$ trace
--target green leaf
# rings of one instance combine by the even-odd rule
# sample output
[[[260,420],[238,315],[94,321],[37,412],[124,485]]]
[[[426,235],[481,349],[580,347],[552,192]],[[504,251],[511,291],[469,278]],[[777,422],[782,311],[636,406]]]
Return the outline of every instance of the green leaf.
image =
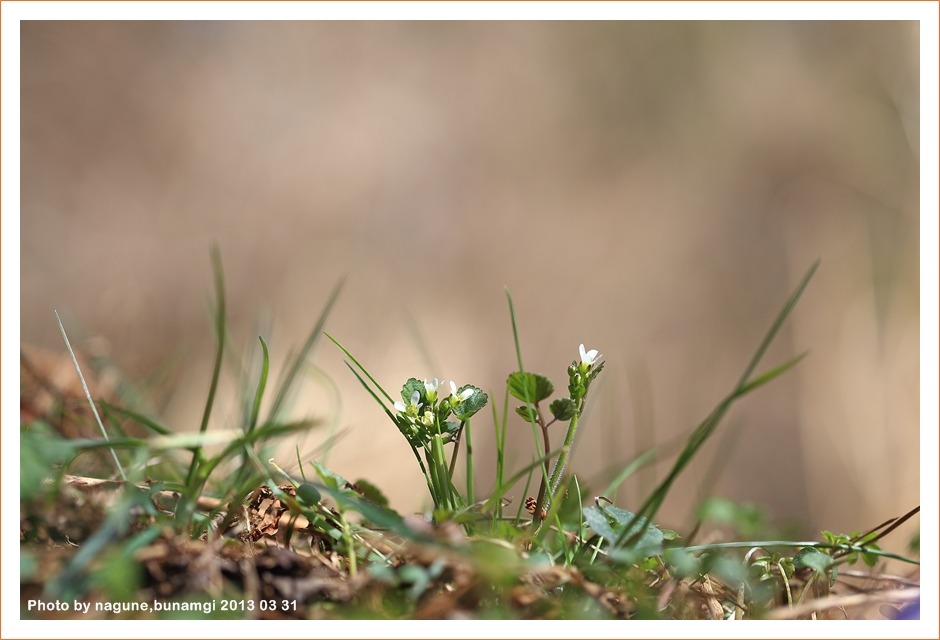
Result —
[[[417,391],[419,395],[419,404],[427,405],[426,389],[424,383],[414,378],[409,378],[405,384],[403,385],[401,394],[404,402],[407,406],[411,403],[411,399],[415,391]]]
[[[586,386],[590,384],[598,375],[602,370],[604,366],[605,362],[601,361],[593,366],[587,376],[585,383]]]
[[[508,376],[507,383],[508,389],[511,394],[518,399],[528,403],[535,404],[549,397],[554,392],[554,387],[550,380],[542,375],[525,372],[513,372]]]
[[[443,430],[442,435],[444,438],[445,443],[453,440],[459,432],[461,423],[453,421],[446,421],[442,423]]]
[[[813,547],[807,547],[799,551],[793,558],[793,563],[796,568],[810,568],[818,572],[823,572],[833,564],[833,558],[829,555],[820,551]]]
[[[430,583],[430,577],[426,569],[418,565],[411,564],[402,566],[397,572],[399,578],[403,583],[411,585],[408,591],[408,596],[413,600],[417,600],[424,592]]]
[[[569,398],[560,398],[553,401],[549,407],[552,414],[557,420],[564,421],[569,421],[575,414],[577,410],[574,402]]]
[[[37,421],[21,427],[20,436],[21,440],[20,451],[20,500],[25,501],[52,490],[54,486],[45,484],[45,480],[57,474],[55,470],[65,464],[79,452],[73,441],[63,439],[44,422]]]
[[[693,554],[681,549],[667,549],[664,553],[664,559],[670,566],[676,574],[683,577],[688,576],[694,576],[701,572],[701,566],[699,560]]]
[[[388,499],[376,485],[365,479],[359,479],[353,484],[363,498],[381,507],[387,508],[390,505]]]
[[[345,489],[349,483],[341,476],[331,471],[318,462],[314,462],[312,463],[321,479],[327,487],[337,491],[341,491]]]
[[[598,534],[612,542],[618,539],[628,539],[637,533],[647,524],[645,519],[640,518],[624,536],[624,529],[636,516],[630,511],[613,506],[603,507],[592,505],[583,510],[584,518],[588,525]],[[643,555],[656,555],[662,553],[662,544],[664,540],[663,532],[651,524],[637,542],[634,549]]]
[[[533,407],[527,406],[520,406],[515,409],[515,412],[528,422],[530,422],[534,420],[537,421],[537,415]]]
[[[473,389],[474,394],[452,409],[457,418],[463,421],[467,420],[485,406],[488,400],[488,395],[478,388],[471,385],[466,385],[458,389],[458,395],[469,389]]]

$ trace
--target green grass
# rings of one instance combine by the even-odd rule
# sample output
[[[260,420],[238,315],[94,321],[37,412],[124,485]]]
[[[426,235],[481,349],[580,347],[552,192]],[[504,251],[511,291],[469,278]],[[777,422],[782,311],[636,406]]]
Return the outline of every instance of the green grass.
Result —
[[[471,384],[446,390],[443,381],[388,381],[384,387],[367,369],[368,353],[357,356],[324,328],[343,286],[338,282],[300,351],[286,359],[277,382],[269,385],[273,353],[259,336],[256,371],[238,370],[243,383],[241,419],[229,429],[208,429],[229,343],[222,261],[213,249],[215,350],[199,430],[182,433],[137,407],[100,401],[102,438],[64,438],[50,419],[21,425],[22,598],[83,599],[89,602],[198,602],[229,597],[252,603],[252,610],[172,613],[192,617],[396,618],[466,616],[481,618],[759,618],[778,608],[815,602],[841,590],[839,568],[859,562],[875,568],[887,560],[917,564],[916,559],[881,550],[877,543],[915,513],[916,509],[861,533],[821,533],[821,540],[787,540],[764,524],[759,507],[712,502],[701,506],[699,524],[721,524],[733,539],[698,546],[683,542],[691,534],[658,527],[655,520],[675,483],[718,430],[735,403],[799,364],[802,354],[758,372],[761,360],[811,280],[819,263],[813,265],[788,298],[730,391],[686,438],[667,472],[634,513],[601,497],[566,470],[579,430],[592,428],[583,411],[604,361],[589,351],[565,368],[567,384],[558,391],[548,377],[525,369],[518,319],[508,290],[507,301],[518,369],[507,373],[507,387],[487,393]],[[296,466],[273,457],[282,439],[323,426],[317,420],[288,418],[288,408],[322,335],[346,355],[346,366],[364,388],[363,399],[373,402],[408,441],[434,507],[426,514],[401,514],[367,478],[348,480],[323,464],[337,437],[331,432],[317,451],[294,451]],[[116,466],[99,468],[99,478],[127,477],[94,494],[74,490],[96,480],[68,475],[77,457],[93,451],[108,451]],[[507,424],[519,420],[530,423],[533,439],[530,460],[515,470],[507,467]],[[603,494],[609,496],[632,474],[667,454],[655,447],[626,462]],[[473,440],[492,433],[496,446],[493,478],[480,478]],[[551,444],[547,427],[557,421],[569,423],[562,443]],[[171,613],[136,612],[133,617],[165,617]],[[402,384],[399,401],[385,387]],[[273,397],[264,417],[261,411],[267,396]],[[459,469],[465,482],[454,482]]]

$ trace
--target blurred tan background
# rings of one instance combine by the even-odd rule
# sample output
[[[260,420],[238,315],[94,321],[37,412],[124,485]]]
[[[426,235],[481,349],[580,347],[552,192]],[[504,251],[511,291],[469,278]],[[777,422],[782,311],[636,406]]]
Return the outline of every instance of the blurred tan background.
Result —
[[[169,367],[174,385],[158,410],[176,429],[197,429],[211,371],[213,340],[207,301],[211,288],[209,246],[217,241],[223,255],[234,344],[247,354],[262,326],[276,371],[309,331],[338,278],[348,280],[327,328],[393,393],[411,375],[482,385],[501,408],[505,376],[516,366],[504,288],[515,298],[526,368],[549,375],[559,388],[581,341],[607,359],[571,467],[598,493],[623,464],[649,446],[671,442],[690,431],[732,387],[788,294],[817,257],[823,265],[765,361],[765,369],[807,349],[810,353],[797,369],[735,405],[701,459],[676,486],[660,520],[683,528],[703,492],[764,504],[775,521],[799,520],[807,531],[866,529],[919,503],[918,26],[910,22],[740,23],[452,23],[32,22],[22,27],[22,338],[24,343],[62,351],[51,309],[64,311],[74,338],[101,336],[113,361],[132,379],[144,380]],[[337,350],[324,341],[313,359],[331,382],[313,374],[295,412],[311,412],[349,431],[330,455],[329,466],[349,478],[371,478],[402,511],[424,505],[426,489],[404,440],[347,371]],[[662,464],[629,480],[616,499],[633,509],[668,467]],[[531,430],[512,415],[509,458],[519,467],[532,456]],[[481,468],[495,451],[490,413],[474,421],[474,443]],[[238,404],[223,395],[213,424],[234,425]],[[326,426],[302,444],[308,451],[326,438]],[[492,485],[481,471],[480,492]]]

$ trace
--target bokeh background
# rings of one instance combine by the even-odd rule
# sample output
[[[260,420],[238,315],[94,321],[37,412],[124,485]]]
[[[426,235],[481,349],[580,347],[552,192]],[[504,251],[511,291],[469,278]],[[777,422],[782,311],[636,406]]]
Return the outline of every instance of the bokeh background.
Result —
[[[106,354],[133,381],[160,379],[151,407],[176,429],[196,429],[207,392],[214,345],[207,301],[211,291],[210,246],[217,242],[223,256],[233,343],[244,355],[257,350],[257,333],[266,335],[276,372],[309,331],[339,278],[346,284],[326,327],[391,391],[410,376],[446,378],[484,387],[501,408],[505,377],[516,364],[504,286],[514,297],[526,367],[550,376],[559,388],[581,342],[606,358],[571,467],[598,493],[626,462],[649,447],[663,445],[663,460],[732,387],[789,293],[817,257],[822,266],[764,362],[765,369],[805,350],[810,354],[795,370],[736,405],[701,458],[677,484],[660,517],[665,526],[686,527],[696,502],[707,494],[759,503],[774,522],[798,521],[805,532],[865,530],[919,503],[919,62],[918,25],[911,22],[39,22],[22,25],[21,323],[23,344],[63,352],[51,309],[63,311],[75,340]],[[329,455],[329,466],[347,477],[373,480],[403,512],[426,504],[426,488],[405,442],[343,365],[340,352],[324,340],[294,411],[323,417],[325,425],[300,445],[310,451],[335,430],[345,434]],[[629,479],[615,499],[633,509],[668,468],[662,463]],[[489,413],[473,423],[481,492],[491,488],[484,469],[495,448]],[[515,467],[530,461],[531,428],[511,415],[509,456]],[[213,425],[230,427],[237,419],[236,376],[227,375]],[[292,443],[283,452],[284,467],[294,459]]]

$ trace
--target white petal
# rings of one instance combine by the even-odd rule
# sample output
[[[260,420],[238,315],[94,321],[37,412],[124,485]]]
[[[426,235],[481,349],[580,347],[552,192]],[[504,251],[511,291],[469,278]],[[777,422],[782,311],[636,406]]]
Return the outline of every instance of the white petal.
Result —
[[[475,390],[472,388],[467,388],[459,394],[459,400],[463,401],[469,398],[474,394]]]
[[[394,403],[394,407],[397,411],[401,412],[405,412],[406,410],[406,405],[401,401],[397,401],[395,402]]]
[[[420,406],[419,402],[418,402],[421,396],[420,395],[419,391],[415,390],[412,394],[411,399],[411,405],[416,406]]]
[[[454,381],[452,379],[450,382],[451,395],[456,396],[457,394],[457,387]]]
[[[579,351],[581,358],[582,363],[589,366],[593,364],[598,357],[598,351],[594,349],[586,351],[582,343],[579,347]]]

